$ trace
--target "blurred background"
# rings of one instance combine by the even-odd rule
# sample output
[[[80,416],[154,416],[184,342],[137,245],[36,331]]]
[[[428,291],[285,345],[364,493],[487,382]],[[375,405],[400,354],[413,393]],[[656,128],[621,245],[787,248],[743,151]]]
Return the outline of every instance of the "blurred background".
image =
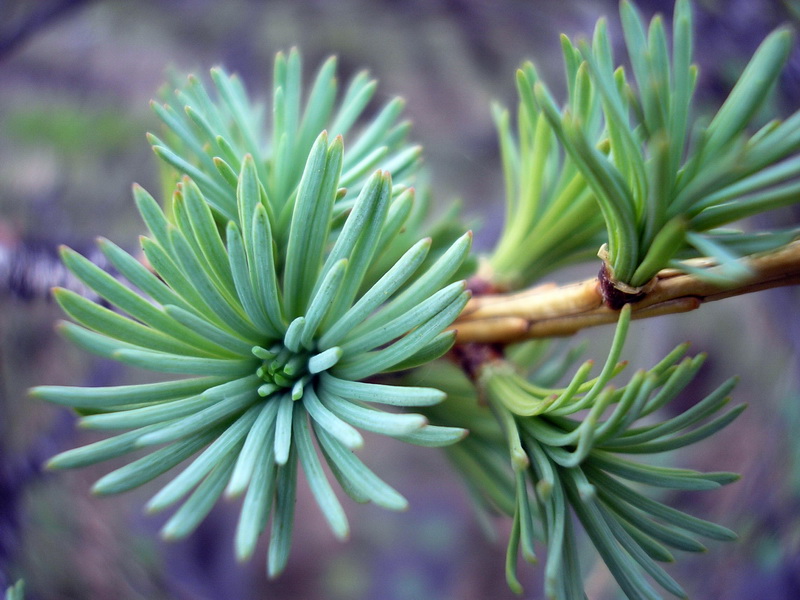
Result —
[[[301,491],[293,552],[287,572],[275,582],[265,580],[264,547],[248,565],[236,564],[232,549],[237,503],[219,506],[191,538],[166,545],[156,535],[163,518],[144,516],[141,508],[160,483],[109,500],[91,497],[90,485],[112,466],[53,474],[41,471],[41,462],[58,452],[99,438],[75,429],[71,412],[26,398],[26,389],[37,384],[108,385],[147,377],[89,357],[56,337],[52,324],[61,316],[45,290],[62,276],[55,261],[56,246],[65,243],[89,255],[99,234],[132,251],[144,229],[131,201],[130,186],[135,181],[157,194],[159,169],[143,134],[160,126],[148,105],[169,72],[204,74],[217,63],[240,73],[252,95],[266,97],[274,52],[296,46],[303,51],[307,75],[330,54],[338,54],[341,80],[366,67],[380,82],[378,103],[396,95],[405,96],[414,139],[424,145],[431,184],[442,211],[454,198],[463,201],[465,220],[477,220],[476,247],[490,249],[504,219],[499,161],[489,103],[515,104],[514,70],[525,59],[532,59],[553,89],[563,90],[558,33],[589,36],[597,18],[607,14],[612,34],[621,42],[616,0],[338,0],[162,0],[0,0],[0,589],[24,576],[31,599],[369,599],[403,600],[512,598],[502,575],[508,522],[498,518],[494,541],[478,527],[463,488],[440,453],[372,437],[362,454],[369,464],[409,498],[412,508],[401,515],[346,502],[353,530],[348,544],[336,543],[305,488]],[[734,398],[751,406],[740,419],[712,440],[670,460],[678,466],[743,472],[743,480],[720,491],[672,496],[674,504],[739,531],[741,540],[734,544],[711,543],[708,555],[686,556],[669,570],[695,598],[800,598],[800,307],[797,290],[783,289],[705,307],[697,313],[635,323],[626,354],[635,364],[650,365],[686,338],[711,358],[683,402],[690,403],[736,372],[743,377]],[[780,0],[699,0],[695,2],[700,103],[715,109],[764,35],[781,23],[798,24],[800,3]],[[784,116],[800,108],[800,50],[795,51],[772,104]],[[586,555],[587,593],[592,600],[617,598],[607,573]],[[541,598],[540,568],[523,567],[524,598]],[[638,4],[647,17],[658,11],[671,15],[673,1],[641,0]],[[599,350],[610,331],[580,333]],[[785,211],[773,219],[799,221],[800,212]]]

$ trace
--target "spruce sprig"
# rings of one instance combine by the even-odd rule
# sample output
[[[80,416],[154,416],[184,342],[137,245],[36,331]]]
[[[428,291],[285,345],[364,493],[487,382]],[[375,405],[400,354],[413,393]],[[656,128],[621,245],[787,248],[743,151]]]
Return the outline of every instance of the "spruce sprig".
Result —
[[[625,457],[657,454],[690,446],[709,437],[732,422],[746,408],[743,404],[725,412],[736,380],[730,379],[688,410],[666,420],[653,421],[651,417],[686,389],[706,357],[683,358],[688,346],[682,344],[650,370],[637,372],[626,385],[616,389],[608,385],[619,369],[615,368],[627,331],[630,309],[623,308],[608,360],[597,379],[587,381],[588,365],[581,367],[565,389],[540,389],[523,379],[484,370],[481,383],[505,431],[516,482],[514,516],[507,565],[507,578],[512,589],[521,589],[516,576],[516,558],[519,551],[526,560],[535,561],[534,544],[537,537],[533,522],[537,515],[549,550],[545,572],[545,592],[549,598],[568,599],[583,598],[577,543],[570,515],[574,514],[622,590],[629,598],[660,598],[645,574],[675,597],[687,597],[682,587],[656,563],[676,560],[670,548],[698,553],[706,549],[695,536],[725,541],[737,538],[731,530],[689,515],[647,496],[639,486],[692,491],[710,490],[739,479],[733,473],[708,473],[646,464]],[[498,394],[499,382],[507,384]],[[515,395],[517,404],[509,404]]]
[[[411,185],[420,162],[421,148],[406,142],[411,123],[400,120],[405,102],[400,98],[391,99],[370,121],[363,122],[363,113],[373,99],[378,84],[365,72],[357,73],[337,103],[339,83],[336,74],[337,59],[331,56],[320,68],[304,97],[302,57],[294,48],[288,54],[278,53],[274,63],[271,114],[266,115],[263,107],[252,102],[239,78],[218,67],[211,70],[212,85],[209,89],[197,76],[190,76],[185,84],[174,80],[174,89],[163,91],[161,102],[152,102],[152,107],[167,128],[164,140],[150,133],[149,139],[157,156],[174,169],[173,182],[187,174],[202,188],[211,207],[223,217],[222,224],[238,218],[235,191],[244,156],[251,155],[267,201],[264,205],[269,212],[278,249],[281,254],[287,239],[295,196],[309,153],[319,133],[325,129],[333,140],[341,134],[349,150],[342,161],[339,185],[343,188],[335,203],[335,214],[340,218],[353,207],[359,191],[378,167],[392,174],[395,192],[399,193]]]
[[[370,501],[393,510],[406,508],[406,499],[372,472],[352,451],[364,444],[358,428],[426,446],[449,445],[465,435],[463,429],[432,426],[420,414],[393,414],[373,408],[373,403],[414,408],[440,402],[445,394],[430,388],[395,386],[365,381],[381,373],[427,361],[444,353],[453,344],[454,332],[443,332],[468,301],[463,282],[450,282],[470,249],[471,234],[462,235],[430,268],[420,270],[431,243],[426,238],[414,245],[365,293],[358,291],[374,257],[380,254],[392,206],[408,197],[409,192],[393,195],[390,175],[378,170],[364,184],[340,230],[332,230],[344,152],[341,136],[330,142],[324,131],[312,145],[293,203],[284,265],[275,258],[272,224],[253,156],[243,158],[236,190],[236,221],[230,220],[221,235],[209,202],[196,182],[184,176],[173,198],[171,219],[143,189],[135,188],[136,201],[151,234],[141,242],[153,273],[110,241],[101,241],[101,250],[133,287],[120,282],[71,249],[62,249],[63,261],[77,277],[118,310],[111,310],[66,290],[56,290],[57,302],[76,323],[62,323],[62,333],[87,351],[137,367],[189,377],[159,383],[95,388],[44,386],[33,389],[33,395],[85,412],[80,424],[91,429],[129,431],[52,458],[49,467],[73,469],[145,448],[153,451],[103,477],[93,486],[96,494],[114,494],[140,486],[194,456],[190,463],[148,502],[148,511],[159,511],[181,504],[162,530],[166,538],[188,536],[222,495],[245,496],[236,537],[236,554],[241,560],[249,557],[272,514],[268,567],[271,576],[284,569],[290,546],[298,465],[302,469],[320,508],[338,538],[348,535],[348,522],[324,472],[312,438],[344,490],[357,501]]]
[[[737,537],[731,530],[691,515],[650,496],[646,489],[699,491],[715,489],[738,479],[734,473],[707,473],[640,462],[639,457],[677,450],[699,443],[728,425],[744,411],[744,404],[727,410],[736,379],[731,378],[686,411],[661,420],[657,414],[684,391],[704,363],[705,356],[687,357],[688,344],[681,344],[650,369],[637,371],[626,384],[615,388],[612,383],[626,367],[621,356],[630,320],[630,305],[623,308],[607,360],[596,377],[591,378],[592,360],[579,365],[563,387],[553,385],[578,353],[550,357],[540,341],[509,349],[507,358],[484,363],[473,385],[459,371],[443,368],[408,378],[410,384],[435,386],[449,394],[446,403],[424,409],[433,423],[462,426],[471,432],[465,440],[445,450],[479,508],[497,510],[513,518],[506,559],[506,577],[511,590],[523,591],[516,572],[519,555],[528,563],[537,563],[536,543],[546,543],[545,595],[560,600],[584,599],[580,560],[583,538],[587,537],[628,598],[660,598],[652,582],[676,597],[687,597],[683,589],[658,563],[675,561],[673,550],[701,552],[706,548],[697,537],[727,542]]]
[[[632,76],[615,64],[605,21],[599,20],[591,44],[581,40],[577,45],[562,35],[562,42],[569,98],[562,109],[529,62],[516,74],[520,98],[520,150],[515,149],[503,114],[498,117],[510,201],[507,219],[521,219],[507,227],[492,265],[513,282],[527,283],[537,276],[541,261],[515,266],[509,261],[515,243],[529,239],[537,257],[551,255],[567,261],[584,256],[596,226],[595,216],[587,216],[586,197],[591,194],[605,223],[607,239],[603,256],[610,279],[626,292],[646,285],[658,271],[668,266],[704,275],[682,259],[699,256],[708,257],[727,267],[719,282],[734,281],[747,274],[734,262],[743,255],[766,251],[784,245],[799,234],[796,228],[754,234],[728,228],[732,223],[795,202],[800,176],[800,112],[783,121],[775,120],[748,134],[788,58],[793,39],[789,29],[778,29],[763,41],[726,100],[709,123],[691,118],[698,70],[692,63],[692,15],[689,0],[676,1],[672,25],[672,52],[661,16],[654,17],[648,29],[634,5],[623,0],[620,11]],[[574,225],[575,237],[564,234],[557,226]],[[555,231],[541,225],[560,215]],[[570,160],[558,158],[563,151]]]
[[[336,56],[325,60],[308,86],[304,86],[303,59],[297,49],[275,55],[272,94],[268,109],[252,101],[239,77],[219,67],[210,70],[210,84],[191,74],[185,82],[173,76],[172,87],[162,91],[161,99],[150,104],[164,126],[163,134],[147,136],[164,167],[165,198],[171,198],[173,187],[187,174],[203,191],[219,228],[223,231],[229,220],[238,224],[240,217],[236,202],[238,177],[245,156],[251,156],[261,187],[262,201],[269,215],[277,265],[284,262],[296,195],[306,160],[317,135],[325,129],[332,140],[341,135],[349,151],[343,156],[330,227],[338,232],[370,175],[378,168],[392,174],[392,189],[397,198],[390,206],[379,244],[381,251],[374,256],[363,279],[362,291],[375,284],[410,247],[424,236],[432,239],[423,267],[429,267],[467,230],[457,217],[456,205],[435,224],[428,223],[431,196],[420,176],[422,147],[408,142],[411,123],[401,117],[405,101],[397,96],[378,108],[374,108],[377,84],[365,70],[356,74],[340,94]],[[474,269],[474,259],[466,258],[458,273],[458,278],[469,276]],[[373,117],[364,116],[375,109]]]

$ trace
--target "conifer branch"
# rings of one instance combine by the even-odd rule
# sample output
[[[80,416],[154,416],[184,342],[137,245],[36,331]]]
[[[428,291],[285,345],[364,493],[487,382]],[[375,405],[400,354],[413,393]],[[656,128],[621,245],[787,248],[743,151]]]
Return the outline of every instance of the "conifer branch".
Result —
[[[609,385],[625,367],[622,352],[631,319],[696,310],[702,303],[800,281],[800,229],[746,232],[729,227],[752,216],[797,203],[800,192],[800,112],[750,133],[754,117],[789,56],[794,38],[783,28],[766,38],[714,119],[689,123],[697,71],[691,63],[691,8],[688,0],[677,0],[674,13],[672,59],[662,18],[656,16],[648,27],[631,3],[622,0],[621,16],[632,73],[616,67],[605,21],[599,21],[591,44],[562,38],[568,88],[568,102],[560,106],[529,62],[516,73],[520,103],[515,131],[508,111],[495,108],[506,187],[506,225],[486,263],[491,274],[472,277],[471,239],[452,212],[441,224],[426,225],[430,197],[419,186],[420,148],[407,142],[402,99],[391,100],[370,119],[360,119],[376,87],[366,74],[357,74],[339,95],[335,57],[325,61],[305,94],[300,52],[276,55],[270,111],[250,99],[239,77],[212,68],[210,86],[193,76],[151,105],[165,129],[149,138],[156,155],[166,163],[163,204],[136,185],[132,194],[149,233],[141,239],[142,259],[101,238],[100,251],[113,270],[65,246],[60,257],[71,275],[54,296],[69,318],[59,329],[74,344],[94,354],[146,370],[179,376],[154,383],[84,387],[38,385],[31,395],[78,411],[83,427],[114,432],[101,441],[60,453],[47,463],[54,469],[84,467],[148,448],[152,450],[99,479],[92,491],[105,496],[130,490],[184,464],[146,505],[151,513],[177,507],[161,532],[171,540],[191,534],[222,496],[244,496],[234,546],[238,560],[251,558],[260,536],[268,530],[267,575],[277,576],[289,561],[299,471],[336,538],[347,538],[349,522],[328,475],[354,500],[402,511],[408,501],[353,453],[365,444],[361,430],[447,451],[480,508],[497,508],[512,518],[505,575],[511,590],[522,591],[515,571],[518,557],[534,563],[536,543],[546,543],[545,595],[560,600],[584,599],[576,526],[586,535],[627,598],[660,598],[649,580],[678,598],[687,594],[656,562],[672,562],[670,547],[694,553],[705,549],[696,537],[733,540],[734,532],[661,503],[639,491],[640,485],[687,491],[711,490],[736,481],[736,474],[670,468],[637,459],[693,445],[732,423],[745,406],[728,407],[735,377],[677,415],[656,414],[683,391],[701,367],[705,356],[688,357],[686,343],[621,384]],[[616,322],[616,332],[597,375],[594,357],[577,366],[580,349],[550,355],[546,342],[503,347],[530,338],[570,335],[585,327]],[[565,286],[545,285],[522,291],[550,271],[591,259],[599,246],[602,266],[597,277]],[[0,246],[0,282],[19,292],[62,270],[16,277],[18,260]],[[436,361],[457,342],[453,361]],[[64,287],[73,280],[92,298]],[[386,412],[373,404],[408,408]]]
[[[457,331],[456,343],[508,343],[529,339],[571,335],[582,329],[616,322],[618,311],[610,308],[603,298],[599,277],[566,285],[546,284],[512,294],[486,294],[473,297],[451,328]],[[702,269],[705,276],[684,273],[676,269],[665,269],[659,272],[640,300],[632,304],[632,318],[639,319],[691,311],[708,302],[767,289],[800,283],[800,239],[776,250],[737,261],[749,270],[750,275],[736,283],[726,285],[713,279],[714,271],[723,268],[708,259],[693,260],[693,266]]]

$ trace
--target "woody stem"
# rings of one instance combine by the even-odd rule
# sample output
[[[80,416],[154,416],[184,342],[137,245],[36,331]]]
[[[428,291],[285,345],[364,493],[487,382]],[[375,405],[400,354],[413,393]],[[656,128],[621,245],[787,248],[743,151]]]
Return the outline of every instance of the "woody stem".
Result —
[[[471,299],[451,328],[457,330],[457,343],[511,343],[528,339],[571,335],[584,328],[616,322],[618,311],[610,307],[604,297],[599,278],[593,278],[566,285],[546,284],[516,293],[479,295]],[[673,269],[662,270],[645,292],[632,303],[632,318],[637,319],[691,311],[708,302],[767,289],[800,283],[800,239],[771,252],[740,260],[748,268],[751,275],[727,286]],[[692,266],[702,268],[711,276],[722,268],[709,260],[701,259],[692,262]]]

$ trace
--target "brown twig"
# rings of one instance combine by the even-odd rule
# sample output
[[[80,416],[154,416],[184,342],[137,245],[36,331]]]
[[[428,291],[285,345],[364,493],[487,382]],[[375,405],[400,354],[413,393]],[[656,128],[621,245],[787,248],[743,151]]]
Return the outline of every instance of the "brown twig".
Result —
[[[599,280],[594,278],[577,283],[561,286],[550,284],[512,294],[492,294],[473,297],[452,327],[457,330],[457,343],[506,343],[541,337],[569,336],[584,328],[615,322],[618,313],[604,302]],[[634,319],[686,312],[699,308],[703,303],[771,288],[800,283],[800,241],[795,241],[775,251],[741,260],[749,268],[750,276],[729,287],[673,269],[660,271],[651,287],[632,305]],[[720,269],[719,265],[707,260],[693,261],[693,266],[706,269],[711,276]]]

